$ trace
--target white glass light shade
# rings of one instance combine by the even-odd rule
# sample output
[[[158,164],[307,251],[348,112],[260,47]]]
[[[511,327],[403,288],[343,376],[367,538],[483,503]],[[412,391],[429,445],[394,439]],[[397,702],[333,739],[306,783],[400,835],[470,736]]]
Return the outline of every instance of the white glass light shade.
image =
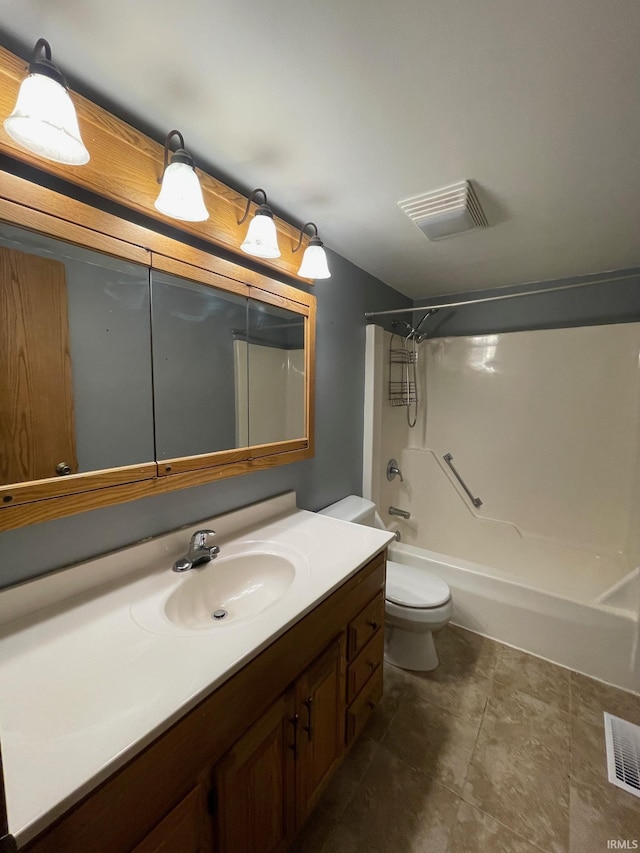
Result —
[[[331,277],[324,248],[320,245],[315,245],[312,243],[306,248],[298,273],[299,277],[310,279],[326,279]]]
[[[4,122],[4,130],[20,145],[46,159],[69,165],[83,165],[89,161],[90,156],[81,138],[75,107],[66,89],[56,81],[42,74],[33,73],[27,76],[21,85],[14,111]]]
[[[256,214],[250,222],[246,237],[240,248],[244,252],[250,255],[262,258],[275,258],[280,257],[280,252],[277,240],[277,235],[274,221],[272,217],[264,214]]]
[[[165,170],[162,180],[161,190],[154,204],[157,210],[172,218],[187,221],[203,221],[209,218],[209,214],[204,204],[201,187],[195,171],[189,164],[181,162],[172,162]]]

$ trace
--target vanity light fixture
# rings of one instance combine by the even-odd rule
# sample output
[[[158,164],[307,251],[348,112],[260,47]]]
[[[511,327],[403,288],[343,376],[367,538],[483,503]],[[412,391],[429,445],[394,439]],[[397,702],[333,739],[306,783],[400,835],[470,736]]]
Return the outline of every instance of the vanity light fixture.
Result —
[[[184,138],[178,130],[171,130],[167,135],[164,146],[163,172],[159,182],[162,187],[154,205],[157,210],[169,217],[183,221],[198,222],[208,220],[209,214],[204,203],[201,186],[195,170],[195,162],[189,153],[184,149]],[[169,145],[174,136],[178,137],[179,147],[175,152],[171,152],[171,161],[169,162]]]
[[[4,128],[8,135],[22,147],[48,160],[69,165],[84,165],[91,159],[81,137],[75,108],[71,99],[65,78],[51,59],[51,49],[49,43],[41,37],[36,43],[28,70],[29,74],[22,82],[14,110],[4,122]]]
[[[326,279],[331,277],[327,262],[326,253],[323,246],[323,243],[318,236],[318,229],[314,222],[308,222],[303,225],[301,229],[299,242],[292,251],[295,253],[300,249],[305,229],[309,226],[313,228],[315,233],[311,238],[307,247],[304,252],[301,264],[298,273],[299,277],[310,279]]]
[[[266,192],[260,188],[256,188],[250,193],[244,215],[236,224],[242,225],[248,217],[250,205],[258,192],[264,196],[264,202],[258,206],[251,221],[244,241],[240,247],[242,251],[250,255],[261,258],[275,258],[280,257],[281,253],[278,245],[276,229],[271,209],[268,204]]]

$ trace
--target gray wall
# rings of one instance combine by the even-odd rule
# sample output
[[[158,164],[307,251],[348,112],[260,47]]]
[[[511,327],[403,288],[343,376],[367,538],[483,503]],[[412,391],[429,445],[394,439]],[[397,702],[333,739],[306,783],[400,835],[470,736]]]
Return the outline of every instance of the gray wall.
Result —
[[[156,447],[158,460],[194,455],[236,447],[235,373],[232,329],[245,329],[247,321],[247,298],[229,294],[170,275],[152,271],[153,376]]]
[[[361,488],[364,374],[365,311],[400,307],[410,304],[409,300],[336,254],[328,253],[333,277],[309,288],[318,298],[316,365],[316,453],[313,459],[164,495],[81,514],[0,534],[0,586],[6,586],[175,528],[293,489],[297,490],[299,507],[315,510],[350,493],[359,493]]]
[[[537,329],[633,322],[640,320],[640,269],[630,269],[574,278],[536,283],[464,294],[454,294],[442,302],[512,293],[525,293],[545,288],[554,288],[553,292],[442,310],[426,320],[424,326],[430,337],[441,337]],[[411,315],[399,315],[399,319],[413,319],[414,325],[422,316],[416,312]],[[590,283],[586,286],[562,290],[558,288],[577,283]],[[416,300],[415,304],[433,304],[424,300]],[[383,325],[390,330],[388,319]]]

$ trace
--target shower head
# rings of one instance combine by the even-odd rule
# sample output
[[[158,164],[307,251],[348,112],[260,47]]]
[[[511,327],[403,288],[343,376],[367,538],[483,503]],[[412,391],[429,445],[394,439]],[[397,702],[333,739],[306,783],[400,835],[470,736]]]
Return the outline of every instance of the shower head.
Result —
[[[419,343],[426,339],[429,336],[427,332],[420,333],[420,328],[428,317],[438,312],[439,308],[431,308],[426,310],[426,312],[415,327],[412,327],[407,321],[392,321],[391,324],[395,330],[399,327],[404,327],[407,331],[404,337]],[[401,332],[397,331],[396,334],[402,334]]]
[[[421,327],[427,318],[438,312],[439,309],[435,308],[429,308],[426,312],[422,317],[413,331],[414,333],[418,333]],[[424,333],[422,337],[426,336]]]
[[[392,321],[391,325],[394,329],[394,331],[398,329],[398,327],[403,327],[408,331],[403,335],[407,338],[409,338],[414,334],[415,330],[410,324],[405,321],[396,321]],[[396,334],[404,334],[397,330]]]

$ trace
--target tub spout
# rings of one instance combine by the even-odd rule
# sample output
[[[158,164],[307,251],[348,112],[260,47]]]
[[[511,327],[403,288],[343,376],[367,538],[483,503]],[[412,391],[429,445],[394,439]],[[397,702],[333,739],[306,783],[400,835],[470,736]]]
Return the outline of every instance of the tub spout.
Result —
[[[410,519],[411,515],[410,512],[397,508],[393,506],[390,506],[388,511],[390,515],[394,516],[398,516],[406,520]]]

